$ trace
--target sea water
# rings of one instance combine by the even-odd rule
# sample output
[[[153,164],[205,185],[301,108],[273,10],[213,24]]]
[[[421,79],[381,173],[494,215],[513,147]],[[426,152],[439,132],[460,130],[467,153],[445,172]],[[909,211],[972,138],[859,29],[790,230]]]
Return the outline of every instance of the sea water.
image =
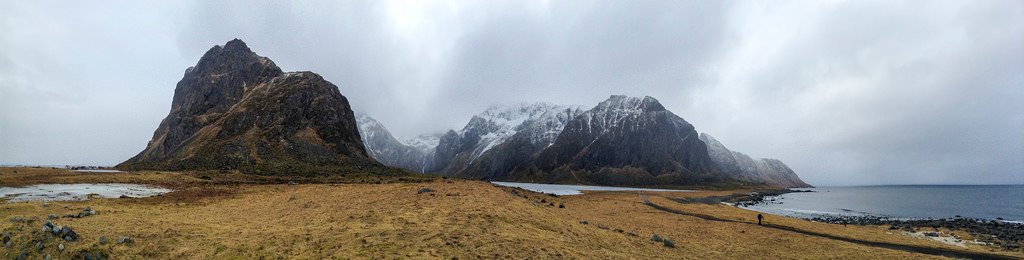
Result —
[[[836,216],[873,216],[903,219],[953,218],[958,215],[965,218],[998,219],[1017,222],[1024,221],[1024,185],[911,185],[905,186],[824,187],[809,189],[814,192],[787,193],[777,197],[766,198],[767,203],[746,207],[750,209],[774,214],[805,218]]]

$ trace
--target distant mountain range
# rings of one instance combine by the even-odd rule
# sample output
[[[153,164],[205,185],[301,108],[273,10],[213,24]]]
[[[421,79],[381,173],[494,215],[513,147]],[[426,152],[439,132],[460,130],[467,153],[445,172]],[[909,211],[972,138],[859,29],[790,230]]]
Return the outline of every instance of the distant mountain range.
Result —
[[[772,159],[753,159],[741,153],[730,151],[707,134],[698,134],[692,125],[666,109],[653,97],[612,96],[589,110],[543,103],[494,106],[475,116],[459,131],[451,130],[441,136],[423,136],[402,142],[394,138],[382,124],[365,115],[359,116],[360,131],[369,153],[384,164],[421,172],[462,178],[553,183],[575,183],[603,185],[678,186],[703,185],[736,182],[763,183],[786,187],[809,187],[788,167],[780,161]]]
[[[764,183],[787,187],[808,187],[792,170],[780,161],[771,159],[753,159],[742,153],[730,151],[709,135],[697,133],[693,126],[650,97],[612,96],[591,109],[542,103],[495,106],[474,117],[460,130],[399,141],[381,123],[366,115],[355,116],[338,87],[312,72],[284,72],[269,59],[253,52],[240,40],[236,39],[206,51],[195,66],[187,69],[175,89],[171,109],[144,150],[116,167],[123,170],[235,170],[250,174],[311,176],[339,174],[396,172],[391,166],[418,172],[471,179],[609,185],[678,186],[727,185],[731,183]]]

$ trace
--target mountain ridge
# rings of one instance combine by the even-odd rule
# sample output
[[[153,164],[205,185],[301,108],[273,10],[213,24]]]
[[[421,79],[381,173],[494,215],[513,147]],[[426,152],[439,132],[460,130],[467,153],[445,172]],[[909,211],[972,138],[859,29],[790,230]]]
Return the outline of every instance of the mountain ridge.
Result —
[[[734,161],[747,155],[726,149],[719,143],[710,145],[693,126],[667,109],[652,97],[633,97],[614,95],[585,112],[577,106],[560,106],[547,103],[526,103],[492,106],[474,117],[459,131],[451,130],[441,136],[431,150],[434,154],[425,158],[430,167],[421,167],[419,172],[470,179],[610,185],[666,186],[677,185],[695,185],[703,183],[730,183],[734,181],[796,187],[807,186],[782,161],[765,159],[743,160],[745,166],[754,169],[746,171],[734,164],[724,164],[716,160],[726,158]],[[671,148],[647,148],[663,146],[671,143]],[[611,141],[625,138],[633,138],[628,141]],[[715,153],[728,152],[727,157]]]

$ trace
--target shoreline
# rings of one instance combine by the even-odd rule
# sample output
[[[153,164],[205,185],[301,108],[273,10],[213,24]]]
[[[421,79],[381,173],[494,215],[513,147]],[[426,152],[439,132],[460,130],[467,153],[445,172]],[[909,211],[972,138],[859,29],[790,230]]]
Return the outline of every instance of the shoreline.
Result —
[[[932,238],[938,238],[943,234],[942,229],[953,231],[965,231],[973,236],[976,242],[1000,247],[1004,250],[1012,251],[1019,250],[1024,244],[1024,223],[1017,221],[1011,221],[1000,219],[966,218],[958,216],[951,218],[895,218],[868,214],[862,215],[840,215],[824,214],[814,217],[804,217],[760,211],[749,207],[755,205],[772,203],[776,201],[775,197],[788,193],[803,192],[815,192],[817,191],[803,190],[784,189],[778,190],[755,191],[749,194],[735,194],[721,201],[721,203],[736,207],[779,216],[801,219],[809,221],[832,224],[866,226],[889,226],[889,230],[896,230],[905,232],[909,234],[917,234]],[[952,236],[959,240],[958,236]]]

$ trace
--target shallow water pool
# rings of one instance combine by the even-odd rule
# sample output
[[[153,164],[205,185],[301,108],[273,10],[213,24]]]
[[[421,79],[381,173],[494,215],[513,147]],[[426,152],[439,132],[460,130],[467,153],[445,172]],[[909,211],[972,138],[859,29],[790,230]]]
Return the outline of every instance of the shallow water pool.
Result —
[[[689,192],[692,190],[677,190],[663,189],[641,188],[622,187],[600,186],[575,185],[553,184],[520,183],[514,182],[503,182],[493,181],[492,183],[502,186],[515,187],[537,192],[559,195],[578,195],[583,193],[580,191],[640,191],[663,192]]]
[[[85,170],[72,170],[76,172],[93,173],[122,173],[125,171],[116,170],[96,169],[89,169]]]
[[[104,183],[102,184],[43,184],[18,187],[0,187],[0,200],[4,200],[12,202],[27,201],[75,201],[88,200],[89,195],[106,198],[118,198],[122,196],[136,198],[153,196],[170,192],[173,190],[147,185],[115,183]]]

